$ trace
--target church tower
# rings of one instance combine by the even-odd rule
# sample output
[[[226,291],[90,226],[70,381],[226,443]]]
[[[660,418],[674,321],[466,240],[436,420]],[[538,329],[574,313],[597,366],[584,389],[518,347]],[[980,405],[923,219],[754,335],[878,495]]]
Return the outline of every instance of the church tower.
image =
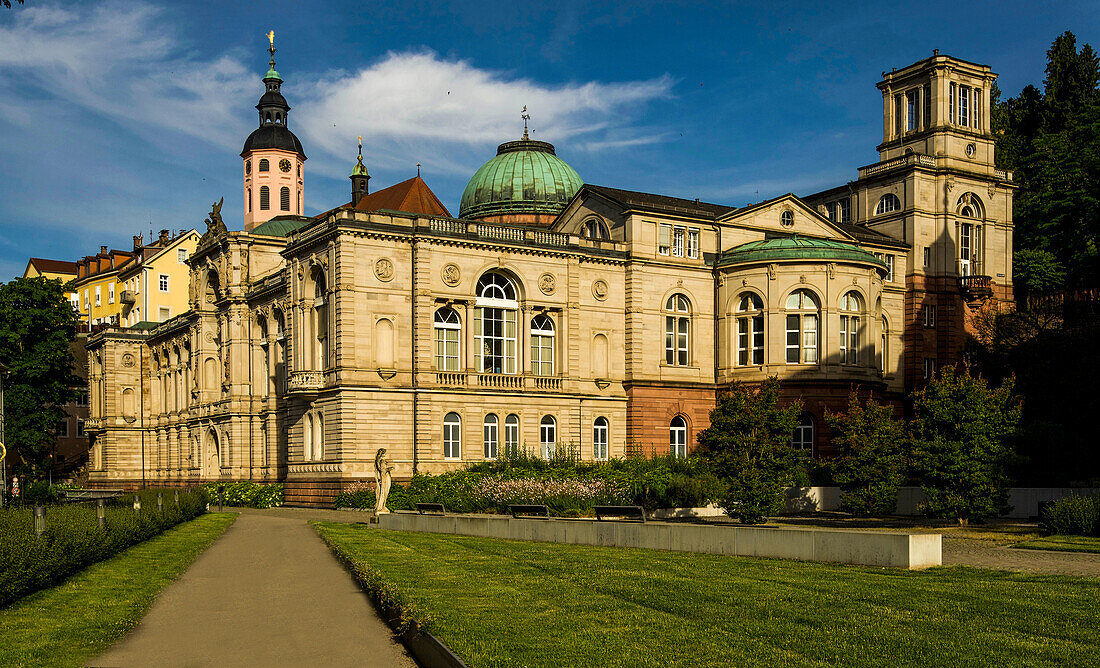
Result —
[[[287,128],[287,118],[290,107],[280,91],[283,80],[275,68],[274,31],[268,33],[270,58],[269,69],[264,76],[265,91],[256,107],[259,113],[259,127],[246,139],[241,155],[243,162],[244,215],[245,231],[250,231],[258,225],[278,215],[303,215],[305,155],[300,140]]]
[[[362,138],[360,135],[359,140],[358,157],[357,162],[349,176],[351,183],[351,205],[354,206],[364,197],[369,194],[369,179],[371,178],[367,169],[363,162],[362,149]]]

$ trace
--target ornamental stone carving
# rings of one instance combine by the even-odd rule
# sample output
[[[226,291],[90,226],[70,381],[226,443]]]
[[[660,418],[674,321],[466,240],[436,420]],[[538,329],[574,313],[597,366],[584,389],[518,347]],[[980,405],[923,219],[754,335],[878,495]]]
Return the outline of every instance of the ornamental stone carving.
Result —
[[[549,273],[544,273],[539,277],[538,284],[541,292],[547,295],[549,295],[553,293],[555,289],[555,285],[556,281],[554,275]]]
[[[449,286],[453,287],[458,285],[461,279],[461,271],[457,264],[449,263],[441,269],[441,276],[444,283]]]
[[[135,366],[135,360],[134,355],[130,353],[125,353],[122,358],[122,363],[124,367],[131,368]]]
[[[385,282],[392,280],[394,273],[394,267],[392,261],[387,258],[381,258],[376,261],[374,269],[375,275],[380,281]]]
[[[595,298],[600,301],[605,301],[609,293],[609,287],[607,282],[602,279],[594,280],[592,287],[592,293]]]

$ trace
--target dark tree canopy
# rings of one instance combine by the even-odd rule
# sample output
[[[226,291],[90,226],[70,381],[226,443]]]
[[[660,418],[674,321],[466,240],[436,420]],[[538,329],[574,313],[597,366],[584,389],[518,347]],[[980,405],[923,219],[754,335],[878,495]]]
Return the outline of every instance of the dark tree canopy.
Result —
[[[841,413],[827,412],[825,418],[830,427],[832,444],[838,448],[839,454],[831,463],[835,482],[842,489],[841,509],[858,516],[891,514],[896,510],[898,487],[903,481],[905,469],[904,445],[906,440],[904,423],[893,418],[893,408],[880,404],[871,396],[863,403],[854,389],[849,395],[847,412]]]
[[[78,317],[67,298],[61,280],[41,278],[18,278],[0,285],[0,363],[8,369],[4,378],[5,400],[5,444],[9,450],[8,461],[18,475],[38,478],[47,470],[54,445],[57,426],[65,416],[62,406],[74,400],[81,381],[73,373],[74,359],[69,345],[76,333]]]

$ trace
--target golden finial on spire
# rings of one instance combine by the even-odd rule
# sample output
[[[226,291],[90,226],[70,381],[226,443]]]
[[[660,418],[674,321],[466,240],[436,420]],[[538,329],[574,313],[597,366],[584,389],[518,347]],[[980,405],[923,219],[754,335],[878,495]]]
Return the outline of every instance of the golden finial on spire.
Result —
[[[274,69],[275,63],[274,58],[274,54],[276,50],[274,46],[274,31],[270,30],[266,35],[269,40],[269,52],[271,56],[270,63],[271,68]]]
[[[362,157],[362,136],[358,136],[358,150],[360,158]]]
[[[528,129],[528,122],[531,118],[527,111],[527,107],[525,104],[521,112],[521,117],[524,121],[524,129],[523,140],[529,140]]]

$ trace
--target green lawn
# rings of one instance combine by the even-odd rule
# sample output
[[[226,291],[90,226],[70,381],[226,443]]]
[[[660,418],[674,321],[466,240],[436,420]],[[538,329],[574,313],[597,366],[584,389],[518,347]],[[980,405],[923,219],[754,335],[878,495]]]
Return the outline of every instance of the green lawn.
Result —
[[[952,666],[1100,664],[1096,630],[1100,625],[1100,580],[1016,574],[954,567],[919,572],[632,549],[525,542],[436,534],[382,531],[357,525],[314,523],[316,529],[359,564],[368,564],[430,618],[428,627],[472,666],[668,666],[948,665]]]
[[[185,571],[197,556],[237,519],[235,514],[211,513],[179,525],[112,558],[95,564],[72,576],[57,586],[34,593],[17,601],[0,613],[0,666],[78,666],[105,650],[135,626],[161,590]]]
[[[1060,535],[1055,535],[1017,544],[1012,547],[1028,549],[1054,551],[1079,552],[1100,554],[1100,537],[1091,537]]]

